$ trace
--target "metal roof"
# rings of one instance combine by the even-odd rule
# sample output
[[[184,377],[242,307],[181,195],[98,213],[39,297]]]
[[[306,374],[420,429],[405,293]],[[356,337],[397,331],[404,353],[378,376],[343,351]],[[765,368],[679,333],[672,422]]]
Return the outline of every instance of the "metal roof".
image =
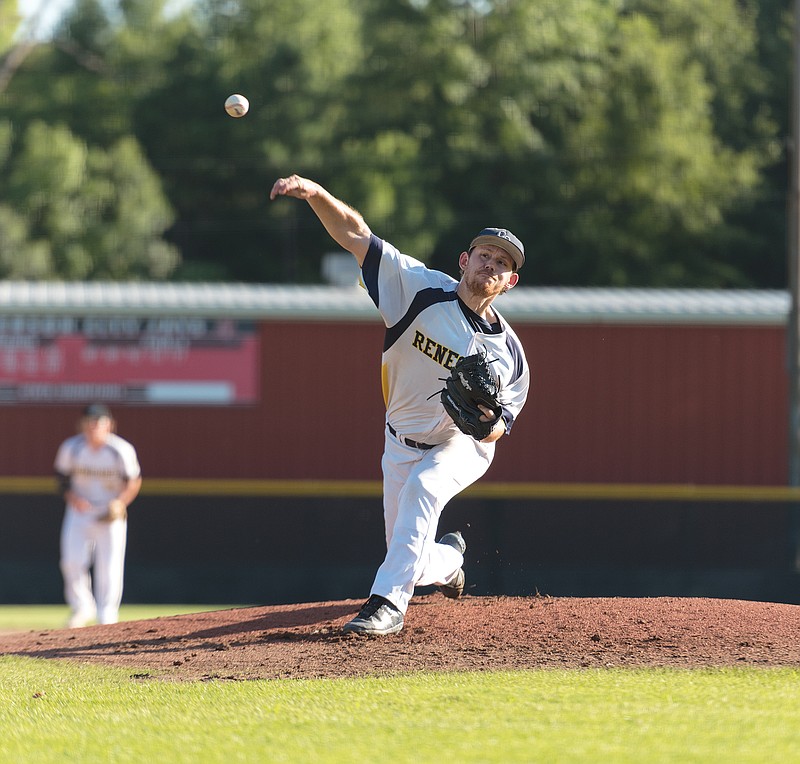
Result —
[[[499,310],[509,318],[518,321],[580,323],[613,323],[752,324],[785,325],[790,309],[790,296],[788,292],[773,290],[640,289],[586,288],[516,288],[498,302]]]
[[[364,290],[359,287],[221,283],[83,282],[36,282],[0,281],[0,315],[150,315],[312,320],[317,319],[379,321],[376,309]],[[786,323],[790,306],[789,292],[773,290],[646,289],[518,287],[497,300],[497,308],[513,323],[612,323],[745,324],[782,325]]]

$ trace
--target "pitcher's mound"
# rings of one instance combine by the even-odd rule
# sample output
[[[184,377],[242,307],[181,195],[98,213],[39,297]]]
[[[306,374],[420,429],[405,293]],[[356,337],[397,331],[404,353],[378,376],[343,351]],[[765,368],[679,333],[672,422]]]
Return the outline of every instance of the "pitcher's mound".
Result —
[[[0,635],[0,653],[129,667],[134,677],[176,680],[338,677],[422,671],[520,670],[541,668],[622,667],[800,666],[800,605],[729,600],[672,598],[465,597],[454,602],[437,593],[413,598],[403,629],[398,635],[374,638],[342,634],[340,627],[356,613],[363,602],[354,600],[232,609],[85,628],[28,632]]]

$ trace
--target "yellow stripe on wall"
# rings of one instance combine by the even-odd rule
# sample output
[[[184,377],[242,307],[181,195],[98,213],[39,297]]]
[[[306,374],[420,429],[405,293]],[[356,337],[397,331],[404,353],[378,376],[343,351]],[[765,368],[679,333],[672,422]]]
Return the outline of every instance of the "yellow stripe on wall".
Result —
[[[800,489],[786,486],[746,486],[724,485],[580,483],[533,483],[527,482],[499,483],[485,482],[476,484],[463,493],[463,498],[510,499],[514,500],[529,499],[644,500],[702,501],[742,501],[783,502],[800,501]],[[381,498],[382,488],[380,481],[333,480],[256,480],[212,479],[145,479],[142,490],[143,495],[179,496],[348,497]],[[56,494],[56,479],[48,477],[0,477],[0,494]]]

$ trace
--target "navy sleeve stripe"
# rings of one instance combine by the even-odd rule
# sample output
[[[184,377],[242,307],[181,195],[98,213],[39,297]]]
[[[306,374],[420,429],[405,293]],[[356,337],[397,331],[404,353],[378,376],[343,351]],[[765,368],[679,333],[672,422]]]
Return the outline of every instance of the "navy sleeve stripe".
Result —
[[[386,330],[383,352],[387,351],[409,327],[414,320],[422,311],[431,306],[438,303],[453,301],[457,299],[457,295],[455,291],[432,287],[419,291],[414,298],[408,310],[400,321]]]
[[[507,337],[506,344],[509,351],[514,362],[514,373],[511,381],[512,383],[521,377],[524,370],[522,349],[519,344],[507,332]]]
[[[378,281],[382,250],[382,240],[374,234],[371,235],[369,248],[362,265],[362,275],[365,286],[369,295],[376,307],[379,307],[379,296]]]
[[[510,433],[511,430],[515,421],[513,414],[504,407],[502,410],[502,417],[505,423],[506,429],[506,434]]]

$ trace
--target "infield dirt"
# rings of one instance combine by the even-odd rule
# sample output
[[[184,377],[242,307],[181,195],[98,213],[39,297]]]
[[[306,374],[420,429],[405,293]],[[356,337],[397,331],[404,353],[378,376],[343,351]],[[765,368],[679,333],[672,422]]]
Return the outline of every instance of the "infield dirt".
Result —
[[[230,609],[85,628],[21,632],[0,635],[0,654],[67,660],[131,668],[133,677],[175,681],[339,677],[431,671],[601,667],[645,667],[800,666],[800,605],[693,598],[639,598],[465,597],[454,602],[437,593],[413,598],[404,627],[398,635],[376,638],[342,634],[341,627],[359,609],[361,601],[352,600]]]

